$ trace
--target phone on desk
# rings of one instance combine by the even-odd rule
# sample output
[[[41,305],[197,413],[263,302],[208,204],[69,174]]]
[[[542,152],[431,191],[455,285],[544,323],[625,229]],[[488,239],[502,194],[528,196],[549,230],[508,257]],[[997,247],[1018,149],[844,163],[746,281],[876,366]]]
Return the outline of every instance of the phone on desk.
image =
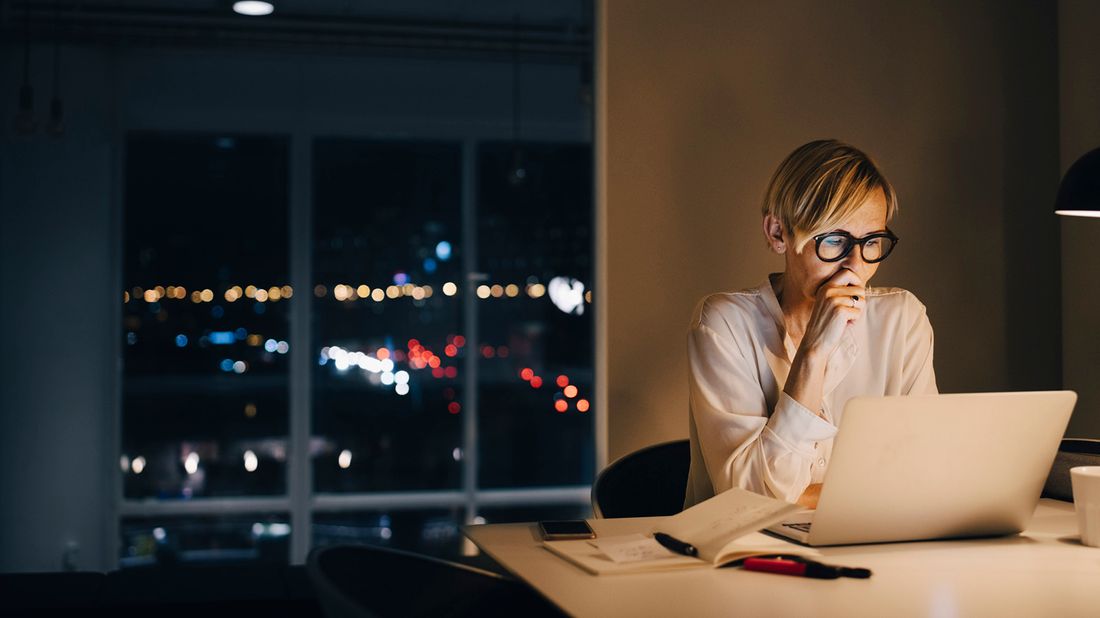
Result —
[[[543,539],[548,541],[555,540],[588,539],[595,538],[595,533],[585,520],[556,520],[552,521],[540,521],[538,525]]]

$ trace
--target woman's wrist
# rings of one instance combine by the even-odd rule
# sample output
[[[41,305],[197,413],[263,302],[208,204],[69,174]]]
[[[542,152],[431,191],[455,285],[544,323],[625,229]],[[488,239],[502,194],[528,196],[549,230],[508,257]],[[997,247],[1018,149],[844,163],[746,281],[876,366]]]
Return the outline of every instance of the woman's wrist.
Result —
[[[795,357],[792,361],[792,370],[796,367],[812,371],[819,369],[823,372],[827,361],[827,356],[818,346],[812,345],[807,346],[800,346],[797,351]]]

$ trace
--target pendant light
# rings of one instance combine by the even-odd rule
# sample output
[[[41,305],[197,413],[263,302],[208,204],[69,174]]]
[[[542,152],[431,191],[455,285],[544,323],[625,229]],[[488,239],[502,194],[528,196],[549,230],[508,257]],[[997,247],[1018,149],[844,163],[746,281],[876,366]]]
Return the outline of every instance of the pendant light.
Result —
[[[524,159],[524,154],[520,144],[521,90],[520,86],[521,76],[518,46],[518,25],[519,21],[518,14],[513,16],[512,41],[512,153],[512,158],[508,174],[508,182],[515,188],[525,183],[527,176],[527,171]]]
[[[1061,182],[1056,200],[1055,213],[1066,216],[1093,217],[1100,217],[1100,147],[1088,152],[1071,165]]]

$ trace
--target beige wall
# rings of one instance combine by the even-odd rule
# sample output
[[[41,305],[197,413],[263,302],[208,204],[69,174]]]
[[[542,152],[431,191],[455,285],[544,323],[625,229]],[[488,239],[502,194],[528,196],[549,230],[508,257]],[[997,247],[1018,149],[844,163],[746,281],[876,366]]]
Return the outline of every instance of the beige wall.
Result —
[[[1100,327],[1097,323],[1100,305],[1100,219],[1067,218],[1062,221],[1063,309],[1063,350],[1065,386],[1079,392],[1079,401],[1067,435],[1100,438]],[[1059,45],[1061,162],[1063,171],[1084,153],[1100,146],[1100,12],[1100,4],[1094,0],[1063,1],[1059,5]]]
[[[811,139],[834,136],[862,147],[876,158],[900,192],[901,214],[892,227],[902,239],[896,254],[880,270],[874,284],[906,286],[926,302],[937,336],[936,367],[943,392],[1059,387],[1058,304],[1058,225],[1050,210],[1058,179],[1057,104],[1057,17],[1053,7],[1004,8],[996,2],[885,3],[875,0],[835,3],[647,0],[609,0],[601,7],[599,56],[602,85],[599,162],[604,213],[608,452],[612,459],[648,443],[687,436],[685,333],[693,305],[703,294],[754,285],[783,264],[764,249],[757,212],[764,186],[778,162],[795,147]]]

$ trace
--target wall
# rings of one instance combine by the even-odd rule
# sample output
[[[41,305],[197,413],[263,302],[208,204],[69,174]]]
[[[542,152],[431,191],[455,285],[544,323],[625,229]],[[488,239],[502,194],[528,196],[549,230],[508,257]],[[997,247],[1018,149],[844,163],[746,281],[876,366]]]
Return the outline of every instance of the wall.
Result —
[[[1066,218],[1061,222],[1063,239],[1062,250],[1063,302],[1065,387],[1078,391],[1079,401],[1068,432],[1070,436],[1100,438],[1100,335],[1097,318],[1100,314],[1100,259],[1097,255],[1097,247],[1100,243],[1100,219]],[[1064,1],[1059,2],[1059,44],[1061,167],[1064,171],[1083,154],[1100,146],[1100,37],[1100,4],[1086,0]]]
[[[66,108],[66,134],[61,138],[13,136],[11,130],[22,72],[22,49],[9,44],[0,46],[0,122],[0,381],[0,572],[58,570],[70,543],[79,548],[70,563],[78,569],[108,570],[117,564],[114,472],[117,468],[119,276],[119,144],[129,129],[260,132],[308,136],[313,134],[450,139],[508,139],[511,135],[511,65],[507,62],[231,53],[177,49],[112,49],[62,46],[62,91]],[[589,139],[590,119],[578,99],[578,66],[540,65],[524,67],[523,138],[579,141]],[[48,48],[34,48],[32,66],[36,117],[43,122],[51,95]]]
[[[108,137],[112,130],[104,96],[69,98],[70,134],[54,141],[40,133],[34,139],[14,139],[9,133],[15,111],[16,97],[3,97],[0,108],[6,126],[0,158],[0,320],[0,493],[3,505],[0,512],[0,571],[47,571],[60,569],[71,546],[70,567],[102,568],[104,556],[112,550],[105,531],[113,514],[112,486],[105,470],[112,458],[111,415],[117,356],[113,328],[118,312],[113,256],[114,150]],[[98,91],[110,79],[99,54],[66,63],[73,71],[64,82],[72,96]],[[2,84],[19,84],[13,53],[3,54]],[[43,77],[36,85],[38,120],[42,123],[49,82]]]
[[[73,565],[97,565],[106,549],[104,535],[111,486],[102,471],[110,453],[108,425],[103,413],[108,407],[114,375],[111,329],[103,327],[117,318],[117,309],[100,296],[101,285],[112,283],[110,205],[111,156],[107,144],[71,142],[54,144],[28,144],[4,154],[0,179],[0,203],[4,204],[0,234],[0,289],[4,290],[0,319],[3,329],[0,375],[4,376],[0,407],[0,484],[3,506],[0,512],[0,570],[54,571],[62,567],[63,554],[71,543],[75,552],[69,559]],[[7,208],[8,204],[35,204],[33,208]]]
[[[896,254],[881,268],[874,284],[906,286],[926,303],[936,334],[936,368],[942,392],[1060,387],[1058,227],[1050,208],[1057,185],[1057,21],[1053,7],[985,2],[887,3],[865,0],[844,3],[699,1],[686,5],[666,0],[643,3],[607,0],[600,23],[601,73],[606,92],[598,117],[605,205],[609,454],[611,459],[650,443],[687,436],[685,333],[694,303],[706,293],[752,286],[783,265],[763,247],[758,208],[766,183],[779,161],[798,145],[815,138],[836,137],[863,147],[879,162],[899,191],[902,211],[892,227],[902,239]]]

